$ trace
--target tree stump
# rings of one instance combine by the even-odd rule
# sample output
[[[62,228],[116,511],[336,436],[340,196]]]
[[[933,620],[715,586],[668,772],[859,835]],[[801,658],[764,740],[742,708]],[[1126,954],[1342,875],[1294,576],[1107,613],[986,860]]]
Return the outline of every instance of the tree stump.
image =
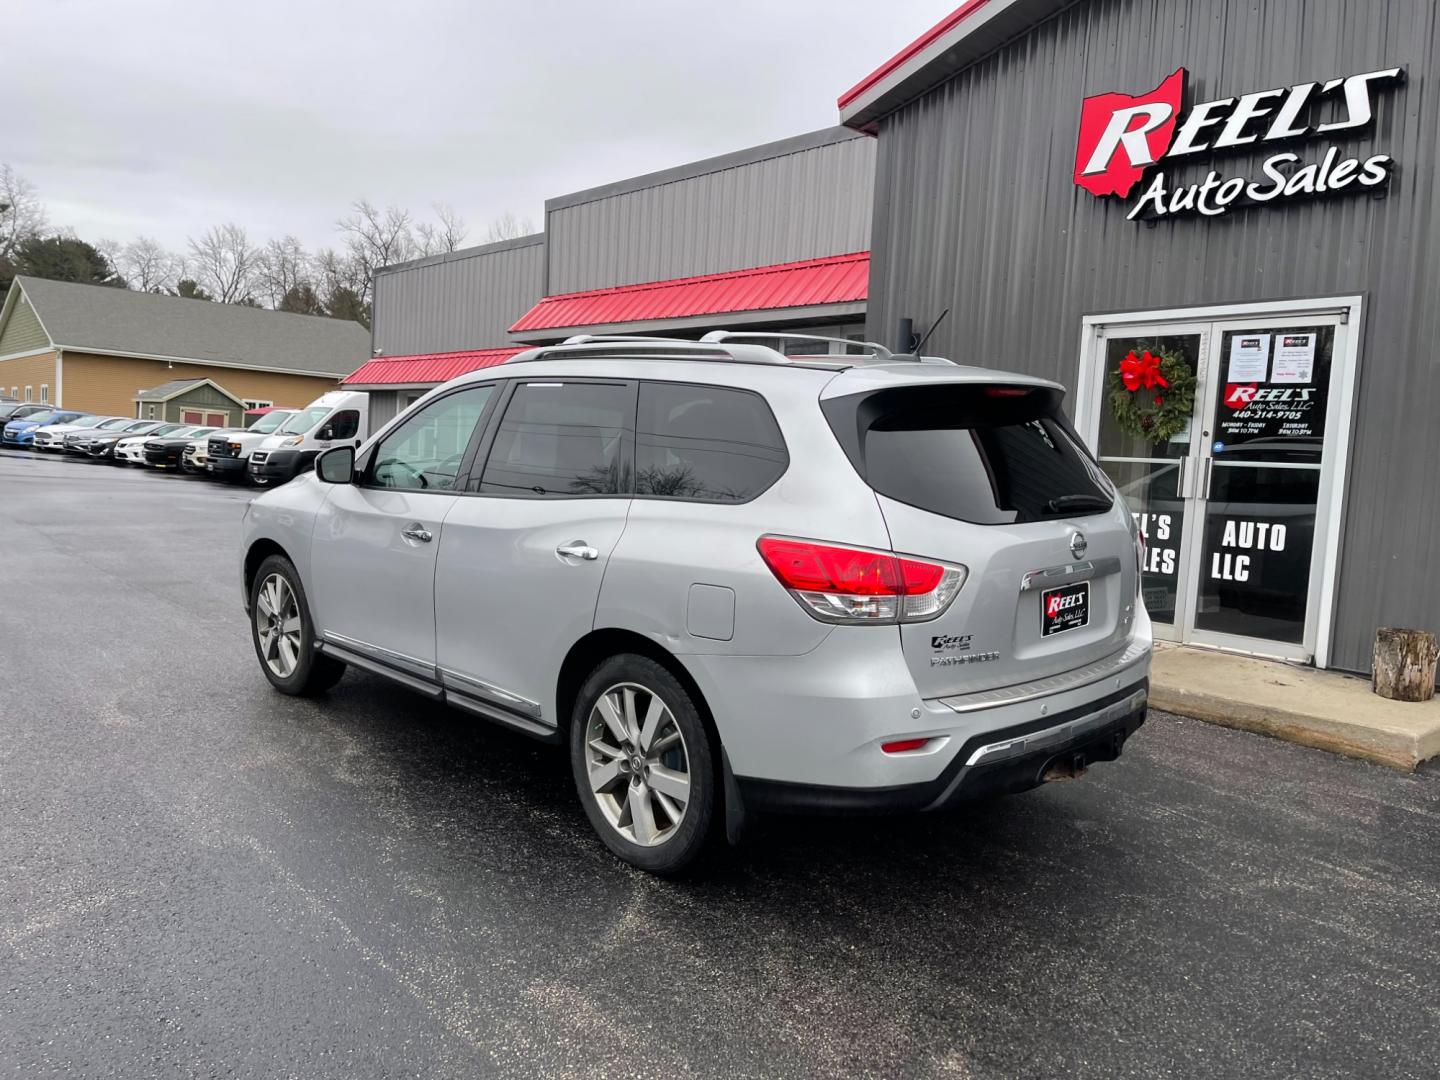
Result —
[[[1377,631],[1373,654],[1372,686],[1375,692],[1385,698],[1413,702],[1427,701],[1435,695],[1437,661],[1440,651],[1435,635],[1425,631],[1390,628],[1382,628]]]

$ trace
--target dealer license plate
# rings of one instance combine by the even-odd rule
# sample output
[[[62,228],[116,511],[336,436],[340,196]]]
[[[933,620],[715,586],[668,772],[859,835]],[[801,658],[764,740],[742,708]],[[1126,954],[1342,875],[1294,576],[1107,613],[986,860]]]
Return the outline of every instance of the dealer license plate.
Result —
[[[1085,581],[1044,591],[1041,595],[1041,632],[1043,638],[1087,625],[1089,620],[1090,583]]]

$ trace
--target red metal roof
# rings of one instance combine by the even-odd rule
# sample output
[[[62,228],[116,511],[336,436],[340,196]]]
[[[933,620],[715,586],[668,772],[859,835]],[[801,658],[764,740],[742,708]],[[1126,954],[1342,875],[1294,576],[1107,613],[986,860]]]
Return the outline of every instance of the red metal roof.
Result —
[[[512,333],[559,328],[622,324],[736,312],[757,311],[863,301],[868,295],[869,251],[735,271],[551,296],[541,300],[510,328]]]
[[[517,347],[487,349],[379,358],[369,361],[343,380],[341,385],[398,385],[439,384],[466,373],[501,364],[524,349]]]
[[[837,102],[839,108],[843,108],[938,40],[966,18],[985,5],[990,0],[967,0],[938,23],[840,96]]]

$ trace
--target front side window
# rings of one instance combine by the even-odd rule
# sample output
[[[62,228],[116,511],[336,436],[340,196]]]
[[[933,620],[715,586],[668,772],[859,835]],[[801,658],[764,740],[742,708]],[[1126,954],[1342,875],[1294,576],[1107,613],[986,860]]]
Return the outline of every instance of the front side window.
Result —
[[[452,490],[466,450],[494,391],[494,384],[483,384],[461,390],[434,401],[402,422],[378,443],[367,481],[371,486],[416,490]]]
[[[776,421],[763,399],[751,392],[713,386],[673,383],[647,382],[640,385],[636,442],[636,494],[644,496],[739,503],[754,497],[773,484],[785,470],[789,460]]]
[[[477,488],[484,494],[554,497],[619,494],[628,488],[628,477],[622,475],[624,442],[633,416],[632,386],[622,383],[574,382],[537,382],[519,384],[510,399]]]
[[[330,439],[345,440],[354,438],[359,430],[359,410],[342,410],[334,414],[327,425]]]

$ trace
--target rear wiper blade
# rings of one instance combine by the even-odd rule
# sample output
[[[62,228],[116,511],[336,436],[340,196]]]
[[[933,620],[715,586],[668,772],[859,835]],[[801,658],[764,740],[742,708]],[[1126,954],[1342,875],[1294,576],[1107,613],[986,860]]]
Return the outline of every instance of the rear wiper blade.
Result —
[[[1047,514],[1063,514],[1076,511],[1092,510],[1101,511],[1108,510],[1112,505],[1112,501],[1107,498],[1090,494],[1070,494],[1053,498],[1046,502],[1043,509]]]

